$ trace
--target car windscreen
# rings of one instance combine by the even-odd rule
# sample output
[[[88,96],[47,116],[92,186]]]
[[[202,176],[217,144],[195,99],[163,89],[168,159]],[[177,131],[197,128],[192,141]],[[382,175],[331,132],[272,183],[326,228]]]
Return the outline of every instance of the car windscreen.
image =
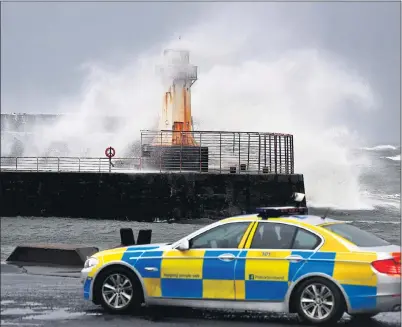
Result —
[[[391,244],[369,232],[363,230],[349,223],[338,223],[340,224],[335,224],[320,226],[325,228],[342,237],[354,244],[360,247],[367,247],[386,246]]]

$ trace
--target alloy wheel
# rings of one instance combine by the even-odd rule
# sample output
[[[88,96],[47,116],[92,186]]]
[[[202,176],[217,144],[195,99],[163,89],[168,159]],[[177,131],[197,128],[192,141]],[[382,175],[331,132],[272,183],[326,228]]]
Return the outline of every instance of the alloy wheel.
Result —
[[[127,306],[130,302],[133,296],[133,286],[129,278],[124,275],[120,273],[114,273],[107,277],[103,283],[102,288],[102,295],[104,300],[111,308],[116,309],[121,309]]]
[[[303,291],[300,298],[301,304],[301,308],[306,316],[313,320],[317,320],[317,321],[325,319],[331,314],[334,309],[335,305],[335,300],[334,295],[330,289],[326,286],[322,284],[317,283],[313,283],[308,285]]]

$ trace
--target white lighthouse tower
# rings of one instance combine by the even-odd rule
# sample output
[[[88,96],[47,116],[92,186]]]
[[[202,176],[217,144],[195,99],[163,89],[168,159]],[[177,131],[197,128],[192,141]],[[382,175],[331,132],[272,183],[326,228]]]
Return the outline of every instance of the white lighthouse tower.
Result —
[[[173,131],[171,139],[167,139],[163,140],[163,144],[168,145],[184,145],[189,146],[196,145],[191,133],[180,133],[183,132],[191,132],[193,129],[192,123],[191,102],[191,87],[197,79],[197,66],[190,64],[189,55],[189,51],[185,50],[179,50],[169,49],[164,51],[164,64],[158,68],[166,88],[163,98],[162,112],[159,124],[159,130],[166,130]]]

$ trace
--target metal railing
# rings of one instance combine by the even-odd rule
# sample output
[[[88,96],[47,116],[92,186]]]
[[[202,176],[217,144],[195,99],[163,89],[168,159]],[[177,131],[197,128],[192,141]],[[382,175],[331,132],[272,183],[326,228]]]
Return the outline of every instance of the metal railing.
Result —
[[[289,134],[246,132],[201,131],[191,132],[151,131],[141,131],[141,166],[162,170],[177,170],[207,172],[226,172],[239,173],[244,172],[253,173],[294,174],[294,163],[293,136]]]
[[[108,158],[64,157],[1,157],[0,166],[0,171],[26,171],[49,172],[122,172],[127,171],[140,170],[141,158],[117,158],[113,160],[111,166]]]
[[[199,132],[141,131],[141,156],[134,158],[114,158],[110,161],[105,157],[101,158],[79,157],[1,157],[0,167],[1,171],[80,172],[118,172],[151,171],[159,172],[170,171],[183,171],[225,173],[253,173],[276,174],[294,174],[293,136],[288,134],[245,132],[214,132],[205,131]]]

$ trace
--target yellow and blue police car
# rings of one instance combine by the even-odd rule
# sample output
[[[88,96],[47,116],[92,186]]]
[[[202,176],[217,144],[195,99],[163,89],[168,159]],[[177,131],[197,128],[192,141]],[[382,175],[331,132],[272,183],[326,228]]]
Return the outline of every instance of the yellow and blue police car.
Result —
[[[400,311],[401,301],[401,274],[400,247],[392,244],[347,222],[305,214],[304,208],[292,207],[263,208],[255,214],[224,219],[209,225],[171,244],[152,244],[121,247],[98,252],[87,260],[81,273],[85,298],[113,313],[120,313],[138,309],[142,305],[182,306],[187,307],[273,312],[297,313],[302,320],[316,325],[337,322],[346,311],[351,316],[369,318],[381,312]]]

